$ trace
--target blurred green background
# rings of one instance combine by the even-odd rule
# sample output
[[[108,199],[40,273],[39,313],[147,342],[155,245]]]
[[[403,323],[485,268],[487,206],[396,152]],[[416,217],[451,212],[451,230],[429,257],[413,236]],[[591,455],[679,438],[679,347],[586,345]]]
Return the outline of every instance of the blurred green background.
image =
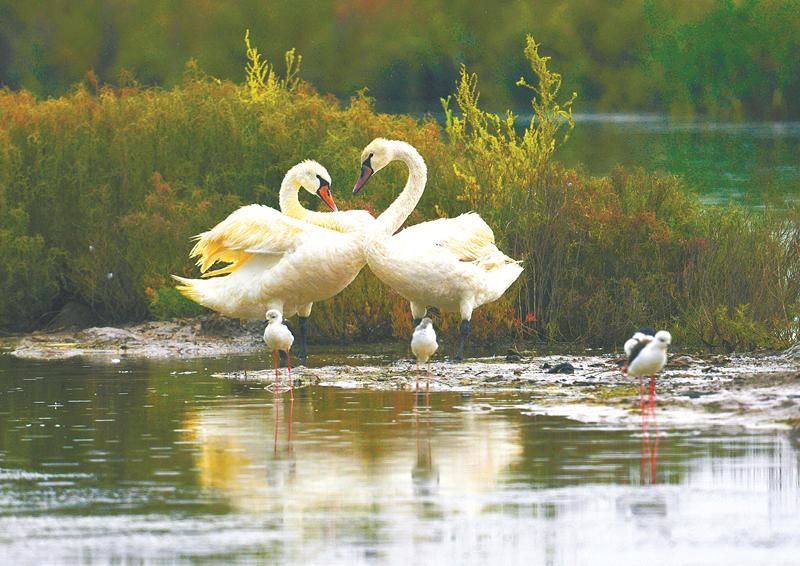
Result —
[[[270,61],[281,61],[284,51],[295,46],[303,58],[303,76],[323,92],[345,97],[367,85],[382,111],[439,110],[438,98],[451,92],[461,62],[482,77],[483,102],[489,109],[528,108],[528,92],[513,85],[527,67],[520,48],[526,33],[532,33],[554,59],[565,79],[565,92],[578,91],[582,111],[661,111],[683,116],[702,114],[726,119],[800,117],[800,0],[623,0],[599,2],[592,0],[552,0],[485,2],[466,0],[297,0],[289,3],[258,0],[101,0],[33,2],[2,0],[0,4],[0,83],[13,89],[27,89],[39,96],[60,96],[92,68],[102,82],[118,84],[122,73],[131,73],[141,84],[169,86],[180,83],[187,59],[194,58],[207,73],[222,79],[241,80],[243,63],[243,30],[250,28],[254,42]]]

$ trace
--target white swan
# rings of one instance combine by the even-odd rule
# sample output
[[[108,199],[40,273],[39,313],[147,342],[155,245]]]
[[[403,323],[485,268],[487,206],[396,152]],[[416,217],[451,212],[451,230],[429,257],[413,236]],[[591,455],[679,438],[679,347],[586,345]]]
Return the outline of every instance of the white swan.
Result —
[[[353,192],[358,192],[371,176],[394,160],[403,161],[409,168],[409,177],[401,194],[376,220],[367,235],[367,263],[378,278],[409,301],[415,324],[425,316],[428,305],[459,312],[461,317],[460,338],[456,359],[463,359],[464,344],[471,328],[470,320],[473,310],[500,297],[524,270],[519,263],[505,255],[495,246],[493,230],[475,213],[469,213],[450,219],[440,219],[412,226],[394,235],[420,200],[427,178],[427,169],[423,159],[413,146],[405,142],[377,138],[362,151],[362,168]]]
[[[287,357],[288,371],[288,378],[290,389],[290,397],[293,401],[293,383],[291,375],[291,359],[290,350],[294,341],[294,337],[288,327],[283,324],[283,317],[278,310],[272,309],[266,312],[267,325],[263,335],[263,339],[268,348],[272,351],[275,371],[275,394],[277,397],[278,391],[279,375],[277,354],[279,350],[285,353]]]
[[[207,307],[232,317],[247,319],[261,319],[266,309],[277,309],[285,318],[297,313],[301,318],[299,357],[306,357],[306,327],[304,319],[310,315],[313,302],[328,299],[342,291],[356,276],[365,263],[364,244],[359,232],[343,233],[289,217],[269,207],[261,205],[248,205],[238,209],[212,229],[197,236],[197,242],[191,253],[205,277],[225,275],[208,279],[189,279],[173,276],[180,284],[177,289],[187,297]],[[295,166],[286,173],[280,193],[298,192],[300,186],[321,197],[333,210],[337,210],[330,193],[330,176],[323,166],[313,161],[306,161]],[[216,261],[229,263],[226,267],[209,271]],[[338,216],[341,222],[347,222],[350,216]],[[315,192],[308,187],[318,187]]]

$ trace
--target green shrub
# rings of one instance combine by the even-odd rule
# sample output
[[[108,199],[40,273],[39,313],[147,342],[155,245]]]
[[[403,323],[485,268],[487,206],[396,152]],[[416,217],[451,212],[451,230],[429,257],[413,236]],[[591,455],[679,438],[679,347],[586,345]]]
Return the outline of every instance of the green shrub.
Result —
[[[49,248],[41,235],[27,236],[23,232],[26,216],[24,212],[16,209],[8,212],[0,227],[0,308],[0,328],[16,331],[33,329],[45,322],[45,317],[52,308],[53,302],[58,295],[60,279],[59,266],[61,257],[57,250]]]

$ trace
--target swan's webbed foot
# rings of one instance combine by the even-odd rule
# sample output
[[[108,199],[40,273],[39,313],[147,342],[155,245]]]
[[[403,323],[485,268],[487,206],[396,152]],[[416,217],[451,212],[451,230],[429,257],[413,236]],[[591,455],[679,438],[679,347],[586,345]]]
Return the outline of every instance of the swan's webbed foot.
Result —
[[[459,361],[463,361],[464,350],[467,338],[471,331],[471,320],[462,320],[459,330],[460,337],[458,349],[454,360]]]

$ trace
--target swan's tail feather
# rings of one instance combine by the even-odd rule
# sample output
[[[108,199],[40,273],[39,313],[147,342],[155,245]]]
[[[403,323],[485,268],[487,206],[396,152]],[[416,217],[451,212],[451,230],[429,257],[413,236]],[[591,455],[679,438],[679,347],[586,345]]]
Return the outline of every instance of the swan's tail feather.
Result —
[[[184,278],[176,275],[171,275],[179,284],[176,288],[181,294],[187,298],[204,306],[209,306],[205,304],[207,299],[206,294],[203,290],[203,285],[205,281],[201,280]]]
[[[491,271],[489,275],[487,290],[487,296],[485,302],[491,302],[501,297],[505,292],[517,279],[523,271],[521,262],[512,260],[500,267]]]

